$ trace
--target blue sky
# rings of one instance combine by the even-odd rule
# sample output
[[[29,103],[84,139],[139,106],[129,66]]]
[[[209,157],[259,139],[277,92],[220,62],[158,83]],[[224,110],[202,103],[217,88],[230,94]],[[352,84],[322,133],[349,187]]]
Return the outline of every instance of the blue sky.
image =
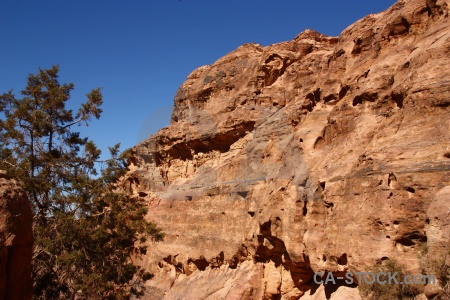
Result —
[[[107,147],[120,142],[123,149],[131,147],[152,133],[169,124],[174,95],[189,73],[197,67],[211,63],[245,43],[253,42],[265,45],[290,40],[307,28],[335,36],[348,26],[369,13],[376,13],[386,9],[393,4],[394,0],[297,1],[291,0],[233,0],[229,1],[203,0],[76,0],[0,0],[0,93],[13,89],[17,96],[25,85],[27,75],[38,71],[39,67],[48,68],[54,64],[60,64],[60,83],[72,82],[76,85],[69,105],[75,109],[85,100],[85,94],[94,88],[101,87],[104,98],[102,117],[89,125],[76,128],[94,141],[106,153]]]

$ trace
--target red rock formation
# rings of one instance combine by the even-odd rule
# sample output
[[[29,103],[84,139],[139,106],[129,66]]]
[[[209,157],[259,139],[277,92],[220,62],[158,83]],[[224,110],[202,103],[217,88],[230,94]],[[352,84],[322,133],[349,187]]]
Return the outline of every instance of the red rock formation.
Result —
[[[450,183],[450,34],[449,1],[411,0],[398,2],[385,12],[367,16],[349,27],[338,37],[328,37],[308,29],[291,41],[264,47],[254,44],[245,44],[208,67],[204,66],[192,72],[176,93],[171,125],[137,146],[137,159],[129,175],[139,179],[134,190],[149,201],[151,220],[157,222],[167,234],[165,242],[155,244],[143,262],[156,276],[148,285],[148,299],[305,299],[326,297],[333,299],[360,299],[356,286],[315,287],[312,283],[313,272],[367,271],[373,264],[386,258],[396,258],[413,272],[419,269],[418,255],[423,243],[428,243],[431,251],[448,250],[448,215],[441,212],[449,202],[447,190]]]
[[[32,229],[32,214],[30,204],[25,194],[15,181],[11,179],[2,171],[0,171],[0,299],[11,300],[19,299],[23,300],[32,298],[31,264],[33,240]]]

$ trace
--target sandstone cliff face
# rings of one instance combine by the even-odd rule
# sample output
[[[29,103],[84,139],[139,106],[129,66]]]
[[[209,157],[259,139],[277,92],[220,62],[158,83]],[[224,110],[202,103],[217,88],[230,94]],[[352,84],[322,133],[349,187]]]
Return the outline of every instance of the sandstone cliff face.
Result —
[[[157,222],[167,235],[164,242],[153,245],[143,262],[156,276],[148,283],[146,299],[360,299],[356,285],[315,286],[312,282],[314,272],[367,271],[375,262],[394,257],[413,271],[419,268],[418,253],[426,242],[431,253],[445,253],[449,251],[450,192],[450,35],[449,0],[402,0],[383,13],[367,16],[349,27],[338,37],[328,37],[307,29],[291,41],[265,47],[247,43],[209,66],[203,66],[192,72],[176,94],[171,124],[136,147],[136,158],[130,168],[129,183],[136,193],[148,200],[151,220]]]
[[[33,240],[32,229],[32,214],[30,204],[25,194],[15,181],[11,179],[2,171],[0,171],[0,299],[11,300],[18,299],[23,300],[32,298],[31,264]]]

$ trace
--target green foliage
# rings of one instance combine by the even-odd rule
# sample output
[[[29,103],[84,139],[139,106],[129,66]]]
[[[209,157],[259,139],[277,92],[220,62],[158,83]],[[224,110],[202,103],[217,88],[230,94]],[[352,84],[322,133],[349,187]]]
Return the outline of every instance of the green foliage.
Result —
[[[359,289],[364,299],[391,300],[397,299],[400,300],[413,299],[423,291],[423,284],[398,284],[386,282],[384,285],[376,281],[372,284],[367,284],[364,280],[360,284]],[[389,274],[399,273],[396,277],[399,283],[401,282],[405,282],[405,276],[409,274],[405,271],[405,267],[393,259],[389,259],[374,266],[371,272],[378,274],[382,272]]]
[[[58,81],[58,65],[46,70],[40,69],[36,75],[29,75],[27,87],[21,92],[23,98],[17,99],[11,90],[0,96],[0,168],[22,181],[33,206],[35,247],[33,260],[34,298],[39,299],[127,299],[133,294],[139,295],[141,283],[152,276],[139,267],[133,264],[132,257],[145,253],[147,238],[156,241],[162,240],[163,235],[156,225],[145,220],[147,210],[144,202],[117,188],[117,180],[126,173],[126,162],[131,152],[120,153],[118,144],[110,148],[111,158],[105,161],[99,177],[95,167],[101,153],[94,143],[72,129],[78,124],[86,124],[93,118],[99,118],[101,113],[102,95],[100,89],[95,89],[86,95],[87,100],[75,114],[66,108],[66,104],[74,87],[73,83],[60,85]]]

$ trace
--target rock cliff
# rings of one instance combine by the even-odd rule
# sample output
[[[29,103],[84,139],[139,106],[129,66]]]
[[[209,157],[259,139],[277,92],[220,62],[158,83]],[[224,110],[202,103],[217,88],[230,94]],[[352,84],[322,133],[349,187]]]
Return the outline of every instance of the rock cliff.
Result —
[[[257,44],[245,44],[212,64],[198,68],[189,75],[176,94],[171,124],[135,147],[136,155],[130,166],[127,182],[137,195],[146,199],[150,207],[149,219],[156,222],[167,235],[164,242],[154,244],[142,262],[156,276],[147,285],[147,299],[361,299],[356,285],[316,286],[312,280],[315,272],[367,271],[374,263],[394,257],[413,271],[419,270],[419,256],[424,246],[437,256],[448,254],[450,231],[450,36],[449,0],[401,0],[384,12],[367,16],[345,29],[339,37],[329,37],[308,29],[290,41],[263,47]]]
[[[0,171],[0,300],[24,300],[32,298],[31,263],[32,257],[33,236],[32,231],[32,216],[31,207],[28,199],[19,185],[12,179],[8,177],[4,171]]]

